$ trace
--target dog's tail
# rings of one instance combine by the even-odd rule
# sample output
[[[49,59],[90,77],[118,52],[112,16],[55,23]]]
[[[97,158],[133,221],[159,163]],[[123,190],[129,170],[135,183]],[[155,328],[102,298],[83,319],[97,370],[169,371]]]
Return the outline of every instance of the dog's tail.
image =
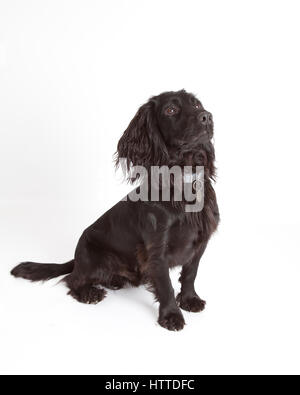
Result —
[[[12,270],[11,274],[16,277],[20,277],[32,281],[45,281],[63,275],[68,274],[72,272],[74,267],[74,259],[64,264],[45,264],[30,262],[25,262],[21,263]]]

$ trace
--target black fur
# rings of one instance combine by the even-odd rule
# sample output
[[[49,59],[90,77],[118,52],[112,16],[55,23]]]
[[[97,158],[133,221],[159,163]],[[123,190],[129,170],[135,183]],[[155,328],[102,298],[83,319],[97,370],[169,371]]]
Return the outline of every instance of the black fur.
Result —
[[[195,96],[184,91],[178,92],[167,92],[152,98],[139,109],[118,143],[116,161],[118,166],[121,157],[127,158],[126,165],[130,182],[130,169],[132,165],[142,165],[148,169],[153,165],[182,166],[192,166],[201,165],[205,167],[205,193],[203,210],[197,213],[185,213],[184,202],[164,201],[152,202],[136,201],[121,201],[83,232],[76,249],[74,260],[62,265],[49,264],[23,263],[13,269],[12,274],[17,277],[21,277],[34,281],[45,280],[68,273],[64,280],[69,289],[69,294],[79,301],[85,303],[97,303],[105,297],[105,290],[98,286],[114,289],[123,288],[127,283],[132,285],[149,284],[160,304],[158,323],[169,330],[181,330],[185,323],[179,307],[187,311],[198,312],[204,310],[205,304],[195,292],[194,284],[200,259],[212,234],[216,230],[219,220],[219,213],[212,181],[215,177],[214,150],[211,140],[213,136],[213,124],[211,114],[207,113]],[[182,266],[180,294],[175,298],[169,275],[169,267]]]

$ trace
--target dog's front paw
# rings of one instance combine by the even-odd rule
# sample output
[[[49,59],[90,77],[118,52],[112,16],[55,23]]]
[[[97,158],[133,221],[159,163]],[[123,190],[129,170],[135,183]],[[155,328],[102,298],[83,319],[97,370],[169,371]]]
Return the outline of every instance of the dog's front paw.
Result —
[[[185,322],[182,314],[179,309],[178,311],[174,310],[176,311],[170,311],[164,314],[162,312],[159,317],[158,322],[161,326],[169,330],[174,331],[178,331],[183,329],[185,324]]]
[[[181,293],[179,293],[176,299],[179,306],[184,310],[191,312],[200,312],[204,310],[205,308],[206,302],[199,297],[196,293],[192,295],[188,295],[186,296]]]

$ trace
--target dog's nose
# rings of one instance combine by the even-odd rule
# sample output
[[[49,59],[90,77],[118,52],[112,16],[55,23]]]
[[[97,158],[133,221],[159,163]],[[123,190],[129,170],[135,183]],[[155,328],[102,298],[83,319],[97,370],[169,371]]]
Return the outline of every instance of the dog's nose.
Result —
[[[198,116],[201,123],[201,124],[206,126],[207,125],[212,124],[213,121],[212,114],[206,111],[204,111],[200,113],[199,116]]]

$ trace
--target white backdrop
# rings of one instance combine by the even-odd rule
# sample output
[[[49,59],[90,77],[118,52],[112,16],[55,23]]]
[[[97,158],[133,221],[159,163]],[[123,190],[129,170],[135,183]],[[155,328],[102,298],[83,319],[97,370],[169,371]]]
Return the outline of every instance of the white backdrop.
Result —
[[[299,11],[297,1],[230,1],[124,0],[86,1],[62,0],[40,1],[2,0],[0,4],[0,361],[0,373],[18,373],[161,374],[300,373],[299,262],[299,123]],[[204,256],[197,281],[198,292],[208,302],[206,311],[200,314],[184,313],[187,325],[180,333],[170,333],[157,325],[157,306],[151,295],[143,288],[109,292],[107,298],[97,306],[81,305],[65,294],[67,290],[55,280],[44,284],[32,284],[10,277],[9,271],[18,261],[63,262],[71,258],[81,232],[123,196],[128,189],[114,173],[112,158],[118,139],[139,107],[153,94],[182,88],[195,93],[214,116],[218,179],[216,186],[222,221]],[[178,269],[171,274],[178,292]]]

